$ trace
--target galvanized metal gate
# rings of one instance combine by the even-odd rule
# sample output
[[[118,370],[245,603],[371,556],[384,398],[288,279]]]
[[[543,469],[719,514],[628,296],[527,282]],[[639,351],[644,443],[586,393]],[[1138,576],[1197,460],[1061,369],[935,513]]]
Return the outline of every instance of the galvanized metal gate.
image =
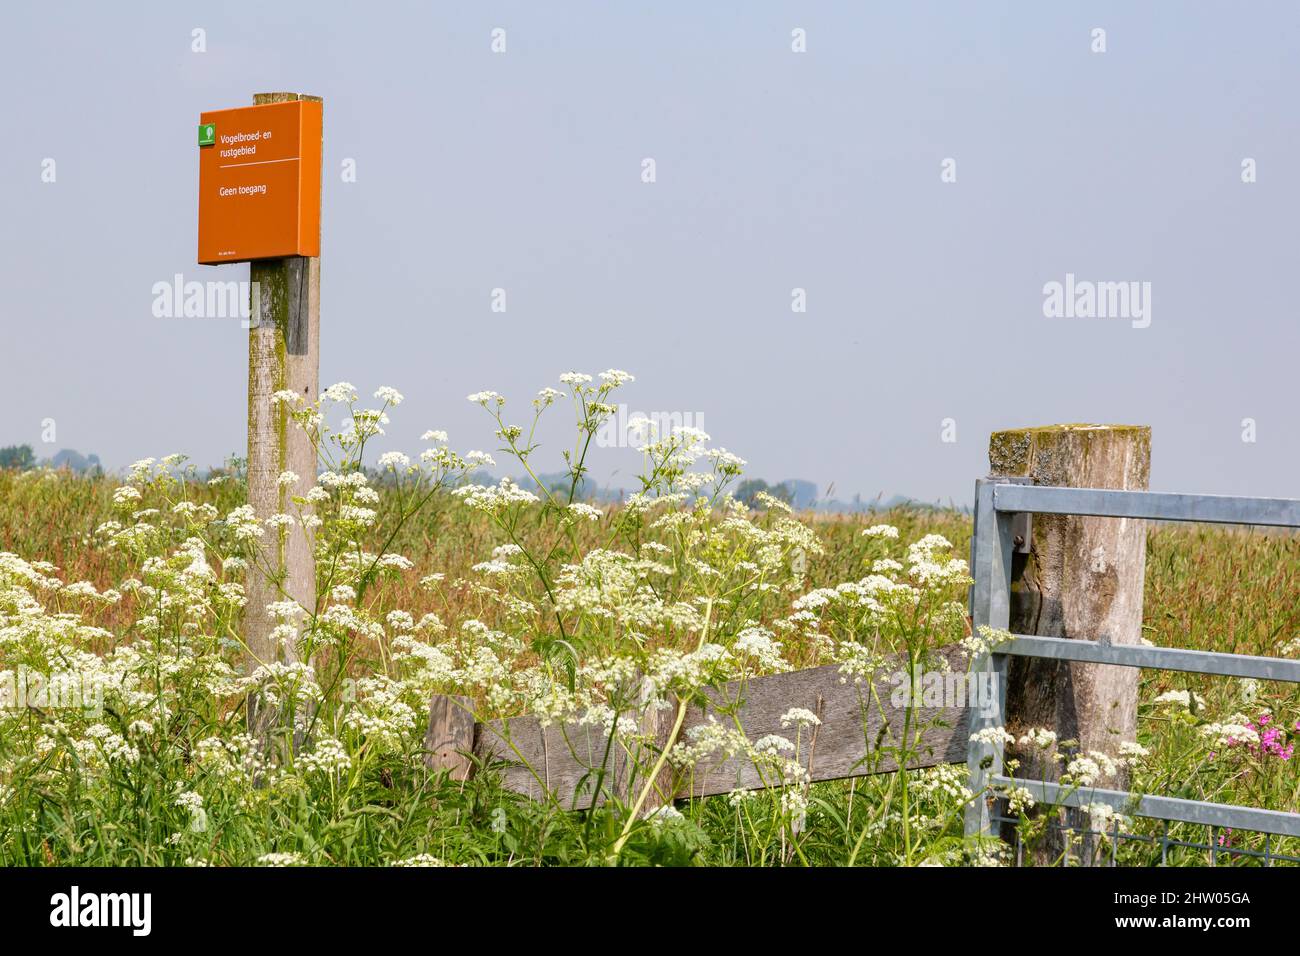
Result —
[[[1039,486],[1012,479],[992,478],[977,480],[972,563],[971,613],[973,625],[1005,630],[1009,624],[1013,550],[1029,545],[1023,519],[1032,514],[1070,515],[1300,528],[1300,500],[1178,494]],[[1288,837],[1300,837],[1300,813],[1262,809],[1088,787],[1068,787],[1048,781],[1013,778],[1004,775],[1002,744],[971,741],[968,757],[971,790],[979,796],[967,810],[967,835],[990,835],[1000,818],[991,807],[993,790],[1014,786],[1026,788],[1038,803],[1079,808],[1102,804],[1128,815],[1166,820],[1164,852],[1168,843],[1168,821],[1253,831]],[[1113,645],[1106,641],[1013,635],[1011,640],[973,662],[971,667],[992,673],[995,691],[989,707],[971,711],[971,732],[1004,726],[1008,658],[1012,655],[1300,683],[1300,661],[1141,645]],[[1267,842],[1263,853],[1249,850],[1247,855],[1263,857],[1266,864],[1280,857],[1270,853]],[[1209,844],[1174,844],[1215,847],[1213,836]],[[1019,531],[1023,545],[1013,539]]]

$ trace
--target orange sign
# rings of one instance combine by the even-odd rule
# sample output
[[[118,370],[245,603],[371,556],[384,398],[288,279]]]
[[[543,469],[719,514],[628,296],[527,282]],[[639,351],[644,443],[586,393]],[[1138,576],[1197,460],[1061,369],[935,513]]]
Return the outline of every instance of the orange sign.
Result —
[[[322,103],[315,101],[301,100],[201,113],[199,131],[199,210],[198,263],[211,264],[293,256],[319,257],[322,132]]]

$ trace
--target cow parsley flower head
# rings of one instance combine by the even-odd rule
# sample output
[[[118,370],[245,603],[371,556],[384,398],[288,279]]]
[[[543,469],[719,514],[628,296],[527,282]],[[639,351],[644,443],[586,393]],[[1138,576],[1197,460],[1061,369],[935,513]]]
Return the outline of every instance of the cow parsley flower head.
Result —
[[[258,521],[252,505],[243,505],[235,508],[227,515],[225,521],[227,526],[236,539],[244,541],[264,535],[264,530]]]
[[[863,536],[872,538],[891,539],[897,539],[899,536],[899,531],[897,527],[886,524],[875,524],[861,531]]]
[[[1099,751],[1092,750],[1084,754],[1079,754],[1067,762],[1064,773],[1077,785],[1088,787],[1103,779],[1114,777],[1120,768],[1109,755]]]
[[[1048,750],[1057,743],[1057,734],[1053,731],[1043,728],[1031,728],[1018,739],[1021,747],[1033,746],[1042,750]]]
[[[545,387],[538,392],[537,397],[533,400],[533,404],[539,411],[552,405],[555,401],[566,397],[565,393],[551,387]]]
[[[1011,814],[1017,815],[1026,810],[1032,809],[1035,804],[1035,800],[1031,792],[1027,788],[1021,787],[1007,788],[1006,796],[1008,801],[1008,809]]]
[[[763,754],[775,755],[783,751],[793,753],[796,748],[794,743],[784,736],[773,734],[767,734],[755,741],[753,748],[756,753]]]
[[[1253,721],[1241,714],[1234,714],[1225,721],[1208,723],[1200,728],[1201,735],[1212,741],[1217,748],[1229,748],[1241,745],[1259,745],[1261,736]]]
[[[974,658],[994,651],[1001,646],[1011,641],[1014,637],[1009,631],[993,628],[987,625],[982,625],[977,628],[975,633],[968,636],[960,642],[962,646]]]
[[[600,373],[600,378],[611,387],[618,387],[631,382],[635,381],[634,376],[622,370],[616,369],[610,369]]]
[[[1119,751],[1121,762],[1131,767],[1137,766],[1143,758],[1148,757],[1151,751],[1134,741],[1124,741],[1120,743]]]
[[[658,825],[678,822],[684,820],[683,814],[670,804],[665,804],[645,812],[643,818],[652,823]]]
[[[1003,727],[999,726],[980,729],[969,737],[970,742],[993,746],[999,746],[1014,743],[1016,738]]]
[[[306,773],[329,774],[344,772],[351,768],[352,760],[343,744],[335,738],[322,737],[316,743],[312,752],[298,755],[298,763]]]
[[[781,718],[781,726],[787,729],[797,725],[801,729],[809,727],[821,726],[822,721],[816,714],[804,708],[789,708]]]
[[[349,404],[356,401],[358,397],[357,389],[350,383],[346,382],[339,382],[328,387],[321,394],[321,400],[343,404]]]
[[[737,656],[753,660],[761,671],[775,671],[783,669],[784,663],[781,654],[781,643],[775,640],[770,632],[760,627],[747,627],[740,632],[733,645],[732,650]]]
[[[1108,835],[1108,831],[1124,825],[1127,819],[1110,805],[1094,802],[1081,808],[1089,817],[1089,828],[1097,832],[1104,838]]]
[[[1193,703],[1198,709],[1205,706],[1205,699],[1199,694],[1185,690],[1172,690],[1160,694],[1154,701],[1158,704],[1170,704],[1191,710]]]
[[[188,828],[191,833],[204,833],[207,829],[207,816],[204,808],[202,796],[196,792],[183,790],[176,795],[174,802],[177,806],[186,810],[190,816]]]
[[[602,517],[602,512],[600,509],[588,504],[579,502],[569,504],[567,509],[569,513],[575,516],[589,520],[597,520]]]
[[[138,488],[128,485],[121,485],[114,490],[112,497],[113,502],[120,505],[129,504],[141,500],[142,495]]]

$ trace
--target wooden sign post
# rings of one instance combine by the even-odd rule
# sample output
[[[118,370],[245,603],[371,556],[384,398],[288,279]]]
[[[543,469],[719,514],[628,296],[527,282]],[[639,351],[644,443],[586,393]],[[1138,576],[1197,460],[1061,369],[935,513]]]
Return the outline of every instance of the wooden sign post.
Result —
[[[312,437],[291,421],[284,405],[271,402],[275,392],[290,390],[312,404],[319,395],[320,206],[323,108],[321,98],[279,91],[254,95],[254,107],[203,113],[200,119],[199,263],[250,261],[252,297],[248,386],[248,500],[260,522],[276,513],[299,514],[290,497],[305,494],[314,484],[318,459]],[[281,646],[271,636],[277,623],[266,610],[269,603],[293,599],[309,612],[315,608],[314,534],[297,523],[284,531],[267,527],[258,542],[259,560],[249,569],[246,587],[245,637],[249,672],[266,663],[297,660],[297,649],[290,641]],[[271,716],[250,699],[250,726],[255,734],[267,729]],[[282,485],[278,479],[286,470],[297,475],[297,482]]]

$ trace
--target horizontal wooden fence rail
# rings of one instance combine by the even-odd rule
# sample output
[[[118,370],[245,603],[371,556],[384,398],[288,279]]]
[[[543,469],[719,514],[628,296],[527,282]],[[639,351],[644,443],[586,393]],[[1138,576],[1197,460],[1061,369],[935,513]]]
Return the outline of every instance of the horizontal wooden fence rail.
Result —
[[[640,789],[660,752],[689,737],[691,729],[712,720],[740,730],[752,744],[770,733],[793,739],[795,731],[782,726],[782,717],[792,708],[803,708],[818,716],[821,725],[802,731],[798,759],[813,782],[895,771],[901,746],[911,769],[966,762],[971,710],[969,698],[944,696],[953,706],[913,707],[907,740],[903,740],[905,709],[890,702],[898,683],[892,678],[906,667],[903,654],[887,658],[871,683],[845,680],[837,664],[734,682],[702,693],[706,700],[689,704],[680,733],[670,740],[676,709],[648,710],[639,731],[652,744],[640,748],[615,746],[607,753],[609,734],[604,726],[570,722],[543,727],[533,715],[476,722],[468,698],[434,695],[426,744],[429,767],[449,770],[453,779],[466,779],[472,771],[473,758],[502,763],[504,787],[538,800],[549,795],[567,809],[585,809],[611,793],[626,798],[631,781]],[[657,797],[648,804],[762,788],[774,782],[747,755],[707,759],[685,772],[663,772],[656,783]],[[947,684],[965,694],[970,687],[966,653],[956,645],[938,650],[926,673],[947,666]],[[593,795],[596,769],[606,768],[601,795]]]

